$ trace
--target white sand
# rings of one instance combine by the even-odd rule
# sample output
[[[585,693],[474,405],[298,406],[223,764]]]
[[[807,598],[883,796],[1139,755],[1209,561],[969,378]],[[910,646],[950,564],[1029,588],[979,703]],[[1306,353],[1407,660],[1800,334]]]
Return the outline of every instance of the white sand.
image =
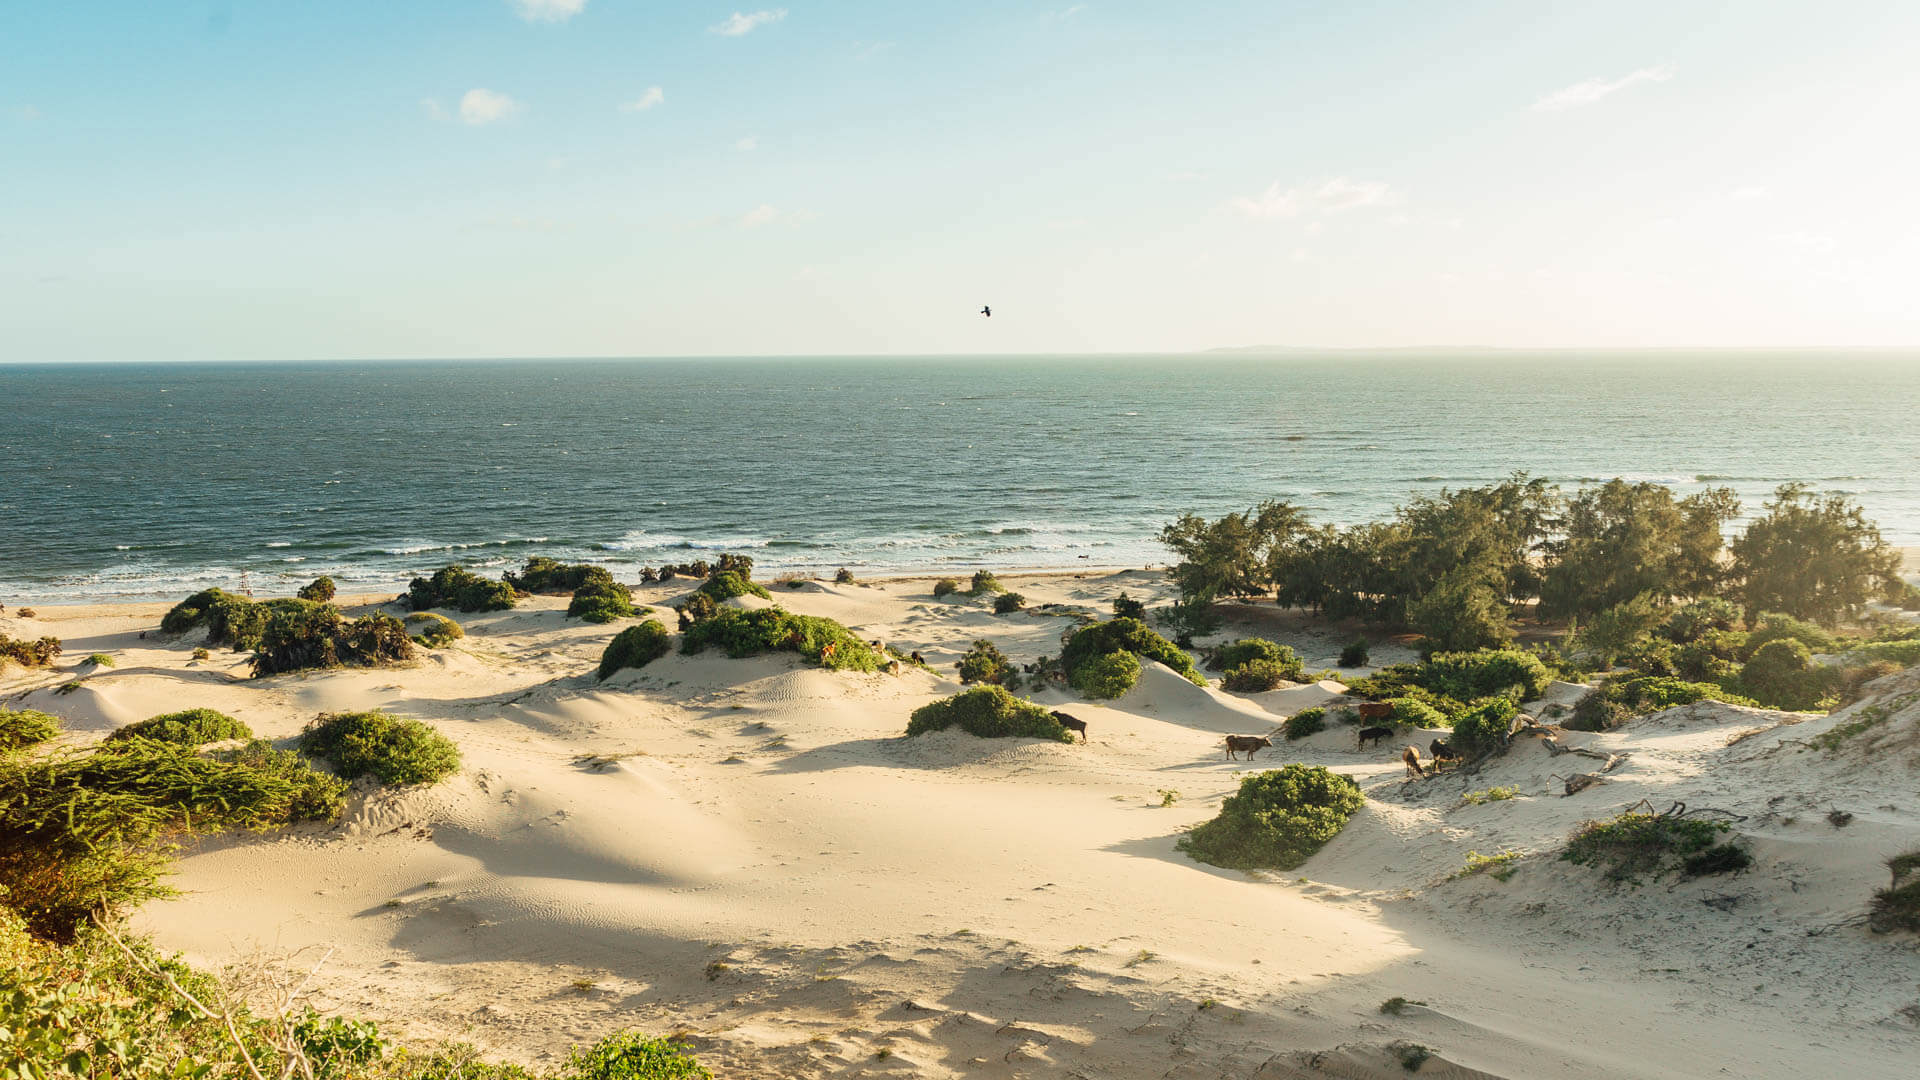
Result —
[[[333,948],[318,978],[324,1007],[376,1016],[390,1032],[471,1040],[497,1057],[538,1062],[624,1026],[685,1034],[721,1077],[1402,1077],[1389,1046],[1405,1040],[1436,1049],[1420,1075],[1471,1077],[1911,1076],[1920,1023],[1920,955],[1911,936],[1876,936],[1846,921],[1886,879],[1879,860],[1920,846],[1920,694],[1920,671],[1885,681],[1901,710],[1852,751],[1827,755],[1796,743],[1871,704],[1829,720],[1705,705],[1566,741],[1630,755],[1599,787],[1561,799],[1559,776],[1600,766],[1526,742],[1479,774],[1403,784],[1397,745],[1359,752],[1344,726],[1265,752],[1252,764],[1224,760],[1222,733],[1268,734],[1286,714],[1338,692],[1336,683],[1245,697],[1196,687],[1152,666],[1131,695],[1101,706],[1043,694],[1089,722],[1088,745],[900,734],[912,708],[960,688],[947,678],[821,672],[788,657],[672,656],[597,685],[592,676],[602,646],[620,628],[565,621],[565,598],[538,598],[511,612],[461,618],[470,636],[409,669],[249,679],[237,654],[190,662],[191,641],[144,640],[166,605],[42,608],[32,623],[5,616],[0,632],[61,635],[69,662],[102,650],[118,660],[67,695],[50,690],[76,674],[4,672],[6,701],[63,715],[81,740],[162,711],[209,705],[282,739],[323,710],[382,707],[429,720],[461,745],[465,768],[441,786],[357,797],[342,827],[202,844],[178,863],[182,899],[147,906],[138,924],[202,965]],[[1331,845],[1294,874],[1246,875],[1196,864],[1173,848],[1181,829],[1210,817],[1245,769],[1323,762],[1362,781],[1370,802]],[[1617,890],[1553,855],[1575,825],[1644,799],[1732,810],[1759,860],[1748,874]],[[775,590],[780,603],[922,653],[943,673],[975,637],[990,637],[1018,661],[1058,652],[1063,616],[990,614],[978,601],[933,601],[927,580]],[[1164,599],[1158,576],[1138,573],[1009,580],[1032,601],[1104,610],[1117,592]],[[1296,644],[1312,667],[1331,664],[1345,635],[1266,610],[1245,609],[1245,626]],[[1449,879],[1470,852],[1529,851],[1511,880]],[[1464,806],[1460,794],[1506,783],[1524,798]],[[1395,1017],[1377,1011],[1393,995],[1427,1002]],[[678,583],[639,591],[659,605],[685,591]],[[1857,815],[1845,829],[1827,823],[1830,805]],[[1407,655],[1387,642],[1376,663]]]

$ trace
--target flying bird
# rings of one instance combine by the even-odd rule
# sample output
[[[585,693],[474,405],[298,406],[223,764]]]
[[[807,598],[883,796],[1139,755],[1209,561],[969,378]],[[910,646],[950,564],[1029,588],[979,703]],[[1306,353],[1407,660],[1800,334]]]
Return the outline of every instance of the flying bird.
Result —
[[[990,306],[983,306],[980,312],[983,316],[991,317],[991,311]]]

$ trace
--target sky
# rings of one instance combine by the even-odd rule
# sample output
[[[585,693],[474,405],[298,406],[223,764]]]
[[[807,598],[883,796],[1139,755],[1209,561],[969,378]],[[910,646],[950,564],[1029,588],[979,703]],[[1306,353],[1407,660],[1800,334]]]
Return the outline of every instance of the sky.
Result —
[[[780,7],[655,0],[49,2],[0,3],[0,362],[445,357],[1151,352],[1230,346],[1909,346],[1920,344],[1920,3],[1679,0],[1588,2],[1013,2],[778,0]]]

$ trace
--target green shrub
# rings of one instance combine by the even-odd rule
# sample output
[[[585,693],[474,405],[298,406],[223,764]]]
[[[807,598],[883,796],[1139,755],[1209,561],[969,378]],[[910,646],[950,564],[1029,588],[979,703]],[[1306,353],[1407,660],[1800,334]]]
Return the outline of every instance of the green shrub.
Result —
[[[625,1032],[606,1037],[587,1049],[570,1051],[563,1080],[710,1080],[712,1073],[693,1058],[688,1048],[665,1039],[650,1038],[636,1032]]]
[[[1660,630],[1661,634],[1676,644],[1685,644],[1697,641],[1710,634],[1733,631],[1742,614],[1738,606],[1721,597],[1707,597],[1673,609],[1667,616]]]
[[[454,620],[434,612],[418,612],[407,615],[404,624],[417,630],[410,638],[414,643],[430,648],[443,648],[464,637],[464,629]]]
[[[960,589],[960,584],[956,578],[941,578],[933,585],[932,594],[935,598],[943,598],[958,593]]]
[[[203,647],[195,647],[191,653],[191,659],[198,661],[202,661],[210,659],[210,654],[209,650]]]
[[[603,624],[621,618],[633,618],[639,613],[633,604],[630,587],[610,579],[604,580],[591,580],[581,585],[573,594],[567,610],[567,618],[579,618],[590,623]]]
[[[161,631],[170,634],[183,634],[203,626],[208,629],[208,643],[213,644],[231,643],[237,648],[251,648],[251,643],[242,639],[248,636],[248,625],[257,618],[251,611],[256,605],[245,597],[236,596],[218,588],[210,588],[187,598],[169,610],[162,619]]]
[[[414,577],[403,599],[410,610],[420,611],[444,607],[466,612],[480,612],[511,609],[515,604],[514,588],[506,582],[483,578],[460,566],[445,566],[428,578]]]
[[[837,584],[855,584],[856,580],[855,576],[849,568],[842,567],[837,570],[833,580]]]
[[[375,667],[412,659],[415,651],[401,620],[377,611],[348,622],[332,605],[295,600],[273,602],[252,662],[255,677],[309,669],[339,667]]]
[[[979,596],[991,593],[1000,593],[1006,591],[991,571],[983,569],[975,572],[972,577],[968,595]]]
[[[778,606],[749,611],[723,607],[712,617],[693,624],[683,636],[682,651],[692,654],[711,646],[722,648],[730,657],[740,658],[777,650],[797,652],[812,663],[835,670],[876,671],[883,661],[866,642],[832,619],[791,614]]]
[[[519,573],[508,572],[504,576],[504,583],[513,591],[534,594],[564,595],[577,592],[589,584],[612,585],[614,581],[611,572],[604,567],[588,564],[565,564],[549,557],[536,556],[530,558]],[[491,610],[487,609],[474,609],[462,608],[462,610]],[[437,604],[428,606],[448,606]]]
[[[975,687],[959,694],[921,707],[911,714],[905,734],[912,736],[956,726],[967,733],[980,737],[1030,737],[1066,742],[1074,742],[1074,736],[1057,722],[1046,708],[1014,696],[1002,686],[989,684]]]
[[[1069,684],[1086,698],[1098,700],[1108,700],[1121,697],[1135,685],[1142,669],[1138,657],[1131,652],[1120,651],[1098,655],[1082,662],[1069,672]]]
[[[1708,630],[1674,650],[1672,657],[1672,673],[1679,678],[1696,682],[1720,682],[1732,679],[1739,671],[1738,657],[1743,654],[1746,634],[1736,631]]]
[[[669,635],[665,626],[657,620],[649,619],[639,624],[624,629],[614,636],[604,651],[596,677],[602,681],[621,669],[641,668],[670,651]]]
[[[956,664],[961,683],[982,683],[1004,685],[1008,683],[1015,673],[1014,667],[990,640],[981,639],[975,641],[970,649]]]
[[[1448,742],[1458,752],[1470,760],[1505,752],[1511,719],[1519,710],[1511,700],[1504,698],[1492,698],[1477,704],[1455,721]]]
[[[1894,663],[1903,668],[1920,664],[1920,640],[1897,640],[1865,643],[1848,650],[1845,659],[1850,664],[1868,664],[1885,661]]]
[[[1797,639],[1783,638],[1769,641],[1758,649],[1742,669],[1738,679],[1739,686],[1755,700],[1768,707],[1791,710],[1810,710],[1827,691],[1827,670],[1814,664],[1807,646]]]
[[[245,724],[225,714],[206,708],[196,708],[156,716],[118,728],[107,736],[107,743],[135,739],[149,739],[190,748],[232,739],[252,739],[253,733]]]
[[[1144,622],[1147,614],[1146,604],[1142,601],[1131,597],[1123,591],[1112,602],[1112,612],[1115,617],[1136,619]]]
[[[993,606],[994,614],[1008,614],[1022,610],[1026,605],[1026,598],[1021,594],[1014,592],[1007,592],[996,596]]]
[[[452,742],[423,722],[378,711],[325,714],[308,724],[299,739],[301,753],[329,760],[336,774],[349,781],[368,775],[390,786],[436,782],[458,770],[461,755]]]
[[[1325,709],[1316,707],[1303,710],[1288,718],[1284,724],[1284,734],[1286,739],[1291,741],[1306,737],[1324,730],[1325,726]]]
[[[1436,654],[1419,666],[1416,676],[1417,684],[1440,694],[1462,701],[1497,695],[1515,695],[1518,701],[1535,700],[1544,693],[1552,675],[1540,658],[1532,654],[1509,649]]]
[[[1497,648],[1510,642],[1514,636],[1505,602],[1494,587],[1493,574],[1486,568],[1463,564],[1441,576],[1431,590],[1407,601],[1405,622],[1423,635],[1423,649],[1433,651],[1459,651]]]
[[[90,666],[109,668],[115,667],[116,663],[111,655],[103,653],[95,653],[88,656],[83,663]]]
[[[1333,838],[1365,801],[1355,781],[1322,767],[1293,764],[1243,777],[1238,792],[1224,801],[1219,815],[1189,832],[1179,843],[1180,849],[1199,861],[1234,869],[1294,869]]]
[[[1393,710],[1390,722],[1393,726],[1423,729],[1433,729],[1449,726],[1448,716],[1416,697],[1400,697],[1387,700]]]
[[[1210,659],[1210,666],[1224,672],[1256,660],[1269,661],[1290,672],[1286,677],[1289,681],[1299,681],[1304,671],[1302,663],[1290,647],[1260,638],[1244,638],[1215,650]]]
[[[752,582],[740,574],[732,571],[719,571],[707,579],[696,592],[709,597],[717,603],[744,595],[752,595],[763,599],[772,600],[771,593],[763,587]]]
[[[675,606],[679,616],[678,623],[681,630],[688,629],[694,624],[711,618],[720,611],[720,605],[709,595],[697,591]]]
[[[1869,928],[1876,933],[1887,933],[1899,930],[1920,932],[1920,850],[1889,858],[1887,863],[1892,879],[1889,887],[1874,891],[1869,907]]]
[[[1370,658],[1370,643],[1363,637],[1350,643],[1341,650],[1338,663],[1341,668],[1357,668],[1366,666]]]
[[[1300,680],[1302,674],[1298,662],[1290,666],[1265,658],[1256,658],[1232,668],[1225,673],[1222,683],[1223,689],[1238,693],[1252,693],[1274,690],[1284,684]]]
[[[751,556],[733,553],[721,553],[714,563],[714,572],[731,572],[745,579],[750,579],[755,561]]]
[[[359,1070],[384,1058],[389,1046],[373,1022],[337,1016],[323,1016],[317,1012],[309,1011],[294,1024],[292,1035],[312,1064],[316,1080],[347,1080],[348,1076],[365,1075]]]
[[[40,744],[57,736],[60,731],[59,721],[54,716],[34,710],[11,710],[0,708],[0,753],[12,752]]]
[[[9,660],[27,667],[49,667],[62,650],[62,644],[58,638],[46,635],[36,640],[14,639],[0,633],[0,667]]]
[[[1832,636],[1816,624],[1781,613],[1761,613],[1758,627],[1747,634],[1743,659],[1749,659],[1768,643],[1780,640],[1790,640],[1798,642],[1810,652],[1829,652],[1837,645]]]
[[[321,576],[298,590],[296,595],[298,599],[324,603],[332,602],[336,595],[336,584],[329,576]]]
[[[1561,860],[1602,869],[1608,881],[1636,883],[1642,875],[1656,876],[1677,870],[1691,877],[1742,869],[1752,860],[1738,843],[1721,841],[1729,828],[1725,823],[1629,811],[1609,820],[1588,822],[1579,827],[1561,856]]]
[[[1599,732],[1611,730],[1633,718],[1634,713],[1624,705],[1610,698],[1602,691],[1597,690],[1583,697],[1576,705],[1571,716],[1564,724],[1568,729]]]

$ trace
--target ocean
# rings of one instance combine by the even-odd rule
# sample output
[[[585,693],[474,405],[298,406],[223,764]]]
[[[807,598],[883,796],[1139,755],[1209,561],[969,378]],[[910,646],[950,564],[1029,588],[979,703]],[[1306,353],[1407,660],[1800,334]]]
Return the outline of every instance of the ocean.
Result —
[[[755,556],[757,573],[1146,566],[1167,560],[1155,535],[1185,511],[1214,516],[1271,498],[1294,500],[1318,520],[1345,524],[1384,515],[1411,493],[1492,482],[1522,470],[1570,487],[1616,477],[1663,482],[1682,492],[1729,485],[1754,512],[1780,482],[1799,481],[1856,498],[1893,543],[1920,545],[1920,353],[1357,353],[1297,351],[1282,354],[353,362],[229,364],[0,365],[0,603],[176,598],[209,584],[279,594],[326,573],[347,592],[401,590],[410,576],[453,562],[497,572],[536,554],[608,564],[618,574],[733,549]]]

